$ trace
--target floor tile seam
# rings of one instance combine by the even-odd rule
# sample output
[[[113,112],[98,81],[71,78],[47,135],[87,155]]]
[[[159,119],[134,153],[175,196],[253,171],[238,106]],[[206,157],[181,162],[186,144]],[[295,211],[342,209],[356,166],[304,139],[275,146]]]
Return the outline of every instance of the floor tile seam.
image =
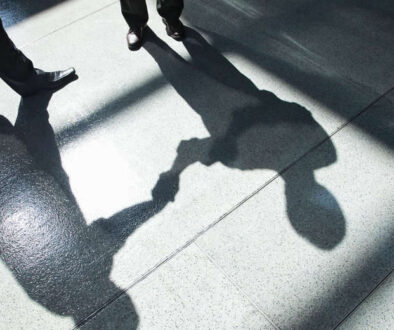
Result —
[[[226,217],[231,214],[248,201],[269,185],[302,160],[312,153],[321,146],[345,128],[383,98],[394,90],[394,86],[386,92],[381,95],[365,107],[359,112],[345,122],[336,129],[329,135],[315,145],[310,148],[276,174],[274,175],[267,181],[239,202],[228,211],[224,213],[215,221],[210,224],[195,235],[191,240],[195,241],[204,234],[219,223]]]
[[[231,214],[243,205],[249,200],[255,196],[266,187],[281,176],[297,163],[313,152],[327,141],[346,127],[352,122],[359,117],[374,105],[391,92],[394,91],[394,87],[393,87],[373,101],[359,112],[337,128],[336,130],[327,137],[308,150],[302,155],[295,160],[254,191],[243,199],[228,211],[223,214],[216,220],[204,228],[183,244],[183,245],[176,249],[166,257],[157,263],[128,286],[117,295],[108,300],[104,305],[92,313],[83,320],[78,323],[75,328],[82,326],[92,319],[108,306],[119,298],[124,294],[156,271],[164,264],[171,260],[181,252],[194,243],[207,232],[214,227],[230,214]]]
[[[170,261],[180,253],[195,242],[199,238],[203,235],[227,216],[237,209],[241,205],[239,203],[229,211],[225,213],[216,220],[200,231],[188,240],[182,245],[176,249],[160,261],[139,277],[133,282],[115,296],[111,297],[106,303],[88,316],[77,324],[74,329],[76,329],[82,326],[98,315],[102,311],[111,304],[134,287],[156,271],[163,265],[169,261]],[[277,178],[280,174],[277,174],[266,183],[264,187],[270,183]]]
[[[333,329],[333,330],[337,329],[352,315],[356,312],[365,301],[375,293],[376,293],[379,288],[382,287],[392,274],[394,270],[393,268],[384,278],[380,280],[374,288],[350,311],[346,314],[343,318]]]
[[[200,246],[197,241],[193,243],[199,250],[209,261],[225,278],[238,292],[241,296],[245,297],[248,302],[271,324],[276,330],[281,330],[280,327],[275,324],[271,319],[254,301],[236,282],[234,282],[231,278],[224,270],[207,251]]]
[[[223,215],[212,225],[204,232],[206,232],[213,227],[227,216],[240,207],[250,199],[252,198],[271,183],[294,166],[308,155],[312,153],[322,145],[344,129],[372,107],[387,95],[394,91],[394,87],[389,89],[389,90],[382,94],[370,103],[359,112],[345,122],[336,129],[327,137],[312,147],[302,155],[283,169],[278,174],[274,176],[267,182],[245,198],[228,212]],[[269,323],[277,329],[281,329],[270,319],[268,315],[255,304],[252,298],[237,285],[230,277],[215,261],[206,251],[201,248],[197,242],[198,237],[194,242],[194,243],[199,249],[210,261],[241,294],[245,296],[250,303],[260,312]],[[393,270],[386,276],[385,276],[369,294],[351,311],[345,317],[334,329],[335,329],[348,317],[370,296],[380,287],[391,274]],[[205,234],[203,232],[200,237]]]
[[[20,46],[18,46],[18,48],[23,49],[36,43],[41,40],[50,36],[76,23],[96,14],[118,3],[118,1],[114,1],[110,3],[90,12],[83,16],[76,19],[49,32],[39,37]]]
[[[337,128],[328,136],[313,146],[292,162],[272,177],[261,186],[248,195],[234,206],[217,218],[217,220],[208,225],[195,235],[185,244],[185,248],[194,242],[229,215],[231,214],[244,204],[277,179],[294,166],[329,140],[331,140],[333,136],[337,134],[350,124],[383,98],[391,92],[394,91],[394,87],[393,87],[373,101],[359,112]]]
[[[118,299],[136,286],[152,274],[158,270],[161,266],[170,261],[176,256],[184,250],[194,242],[190,240],[172,252],[141,275],[129,285],[123,289],[116,295],[107,300],[103,305],[94,311],[89,315],[75,325],[74,329],[80,328],[94,318],[100,313],[107,307]]]

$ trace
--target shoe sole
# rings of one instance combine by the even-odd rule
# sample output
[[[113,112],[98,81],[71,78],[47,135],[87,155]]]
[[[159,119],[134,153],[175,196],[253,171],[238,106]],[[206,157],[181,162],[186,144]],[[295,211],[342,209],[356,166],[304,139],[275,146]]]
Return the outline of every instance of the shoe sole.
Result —
[[[74,70],[73,72],[63,78],[50,86],[33,89],[27,89],[25,85],[25,84],[15,81],[12,80],[0,75],[0,78],[2,78],[6,84],[18,94],[24,97],[30,96],[38,93],[41,91],[50,91],[55,92],[63,88],[70,83],[75,80],[79,78],[78,77],[75,72]]]
[[[131,51],[135,51],[139,50],[142,46],[142,43],[139,44],[135,46],[132,46],[128,45],[128,49]]]

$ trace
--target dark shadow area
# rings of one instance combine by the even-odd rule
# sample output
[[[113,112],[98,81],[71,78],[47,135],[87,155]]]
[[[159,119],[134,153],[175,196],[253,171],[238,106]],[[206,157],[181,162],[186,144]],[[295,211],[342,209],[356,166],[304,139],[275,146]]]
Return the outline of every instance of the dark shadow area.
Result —
[[[251,61],[302,92],[347,119],[352,118],[390,87],[394,86],[394,61],[391,55],[394,51],[394,40],[391,35],[394,28],[394,2],[387,0],[372,3],[367,0],[321,0],[317,1],[303,0],[281,0],[269,3],[258,0],[246,0],[241,2],[233,0],[201,1],[186,1],[183,17],[208,35],[213,41],[212,45],[223,53],[236,53]],[[29,16],[58,4],[67,0],[41,0],[33,2],[25,0],[0,0],[1,10],[0,14],[6,27]],[[104,120],[121,109],[110,111],[103,109],[103,114],[94,114],[79,124],[63,132],[67,141]],[[368,135],[394,149],[394,142],[381,137],[372,127],[361,127]]]
[[[181,142],[177,150],[177,156],[169,172],[161,174],[159,181],[152,194],[160,196],[163,190],[171,189],[176,192],[178,188],[180,174],[191,164],[199,162],[207,166],[219,162],[228,167],[242,170],[269,169],[281,173],[291,164],[302,156],[315,145],[328,138],[327,134],[306,109],[294,103],[284,102],[268,91],[260,90],[246,77],[241,73],[199,34],[191,29],[187,29],[187,39],[183,42],[191,57],[190,63],[184,60],[149,29],[144,47],[156,61],[164,75],[180,95],[201,118],[211,137],[200,139],[195,138]],[[327,140],[326,156],[319,162],[304,162],[302,168],[297,169],[299,176],[289,175],[282,176],[285,181],[288,216],[295,230],[313,244],[323,249],[331,249],[341,242],[345,234],[345,220],[338,204],[335,199],[327,189],[317,183],[314,176],[314,170],[336,162],[336,151],[331,141]],[[319,215],[313,221],[309,220],[311,214]]]
[[[150,81],[145,84],[126,92],[116,99],[95,110],[92,114],[72,125],[70,125],[56,133],[56,139],[58,142],[60,148],[81,137],[92,130],[99,128],[101,124],[125,111],[129,111],[129,107],[137,101],[147,97],[153,93],[159,90],[167,84],[167,82],[164,77],[159,76],[151,79]]]
[[[352,118],[390,87],[394,86],[394,61],[391,55],[394,51],[394,40],[391,35],[394,28],[394,3],[388,0],[372,3],[366,0],[321,0],[317,1],[303,0],[298,1],[282,0],[269,3],[258,0],[246,0],[241,2],[232,0],[206,1],[186,1],[183,17],[209,36],[212,41],[212,45],[222,53],[236,53],[249,60],[340,115],[347,120]],[[114,114],[122,111],[122,104],[127,95],[123,99],[115,103],[115,109],[105,107],[87,118],[60,133],[59,143],[65,143],[91,129]],[[3,0],[3,10],[13,13],[12,7],[29,7],[31,12],[39,11],[61,2],[56,0],[41,0],[33,3],[23,0],[13,2]],[[359,127],[372,137],[394,149],[394,142],[381,136],[371,127]],[[157,84],[156,80],[145,91],[145,85],[135,91],[137,96],[145,97]]]
[[[381,228],[375,228],[376,232],[381,232],[378,239],[369,245],[369,249],[364,249],[365,253],[360,253],[359,247],[363,249],[363,244],[370,244],[361,242],[360,246],[356,246],[353,250],[353,257],[357,255],[357,262],[352,264],[347,264],[346,275],[340,283],[331,287],[335,290],[327,290],[320,300],[320,303],[311,302],[312,308],[304,309],[288,328],[295,329],[336,329],[338,324],[346,318],[357,306],[365,300],[394,269],[394,216],[388,212],[380,213],[381,201],[377,196],[373,196],[377,203],[371,203],[368,207],[374,209],[378,218],[382,224],[391,222],[391,226],[387,226],[385,230]],[[385,140],[390,141],[394,141],[394,118],[393,114],[394,106],[394,98],[383,98],[372,110],[365,113],[357,119],[357,123],[360,127],[371,128],[375,129],[379,135]],[[360,174],[362,173],[373,176],[373,174],[365,171],[360,164]],[[364,180],[364,177],[360,175],[360,181]],[[359,182],[354,182],[355,187]],[[358,229],[352,228],[353,231]]]
[[[28,0],[0,0],[0,16],[3,21],[4,27],[6,28],[18,23],[29,17],[39,13],[48,9],[52,7],[67,1],[68,0],[34,0],[36,1]]]
[[[351,118],[389,89],[394,86],[394,40],[391,35],[394,30],[394,2],[389,0],[374,2],[366,0],[321,0],[317,1],[303,0],[299,1],[283,0],[272,2],[257,0],[246,0],[241,2],[233,0],[225,0],[211,1],[187,1],[185,8],[184,17],[191,23],[209,36],[213,46],[223,53],[235,53],[253,62],[266,71],[277,77],[311,98],[324,105],[347,120]],[[394,149],[394,141],[382,139],[373,128],[359,127],[372,137]]]
[[[88,226],[70,188],[68,177],[62,167],[61,160],[54,133],[48,119],[47,107],[51,97],[51,93],[43,93],[38,95],[22,99],[14,128],[5,117],[0,116],[0,180],[1,184],[0,197],[0,257],[12,272],[29,297],[55,314],[72,317],[77,325],[85,324],[87,318],[100,311],[110,302],[117,298],[117,310],[111,315],[107,315],[111,308],[106,309],[100,324],[100,329],[136,329],[138,324],[138,316],[128,295],[114,284],[109,278],[114,256],[137,227],[162,210],[175,197],[163,193],[153,199],[125,209],[107,219],[98,219]],[[128,317],[117,317],[116,313],[121,312]]]
[[[363,300],[370,295],[389,274],[393,272],[394,266],[394,230],[391,230],[387,239],[380,240],[369,253],[360,258],[360,262],[352,271],[340,285],[336,290],[329,293],[322,297],[322,303],[314,304],[312,308],[305,311],[288,327],[292,329],[309,329],[313,330],[318,329],[336,329]]]

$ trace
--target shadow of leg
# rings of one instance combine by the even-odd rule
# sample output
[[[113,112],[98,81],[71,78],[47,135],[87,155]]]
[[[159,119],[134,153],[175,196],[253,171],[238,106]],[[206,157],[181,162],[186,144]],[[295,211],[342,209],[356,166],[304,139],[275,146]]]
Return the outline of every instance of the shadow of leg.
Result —
[[[49,115],[47,109],[53,93],[49,92],[42,92],[33,96],[22,98],[19,106],[17,119],[15,125],[16,132],[19,138],[24,141],[25,145],[39,167],[52,176],[59,183],[70,199],[74,200],[70,185],[68,176],[64,170],[61,163],[61,159],[53,129],[49,122]]]
[[[53,130],[48,120],[47,109],[51,94],[43,93],[31,97],[22,99],[15,127],[0,115],[0,180],[2,184],[0,191],[0,201],[2,205],[0,221],[0,257],[4,263],[12,271],[15,278],[30,298],[56,315],[69,316],[78,324],[94,324],[90,318],[99,312],[103,315],[92,329],[136,329],[138,325],[138,316],[129,296],[112,282],[110,278],[114,255],[123,240],[97,226],[88,226],[70,189],[67,175],[63,169]]]

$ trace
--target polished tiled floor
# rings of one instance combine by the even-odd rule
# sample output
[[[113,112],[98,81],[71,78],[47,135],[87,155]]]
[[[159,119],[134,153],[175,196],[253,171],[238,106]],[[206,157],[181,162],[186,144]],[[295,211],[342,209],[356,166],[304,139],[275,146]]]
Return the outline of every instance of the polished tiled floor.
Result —
[[[13,41],[41,68],[51,70],[74,65],[80,78],[54,95],[42,94],[22,100],[0,81],[0,301],[0,329],[70,329],[77,326],[89,329],[392,329],[394,325],[393,281],[394,255],[394,56],[394,6],[388,0],[373,4],[367,1],[274,1],[249,0],[185,1],[184,22],[188,27],[186,40],[181,43],[168,39],[152,2],[148,2],[151,16],[144,46],[139,52],[129,52],[125,42],[126,29],[117,0],[23,1],[0,0],[0,14]]]

